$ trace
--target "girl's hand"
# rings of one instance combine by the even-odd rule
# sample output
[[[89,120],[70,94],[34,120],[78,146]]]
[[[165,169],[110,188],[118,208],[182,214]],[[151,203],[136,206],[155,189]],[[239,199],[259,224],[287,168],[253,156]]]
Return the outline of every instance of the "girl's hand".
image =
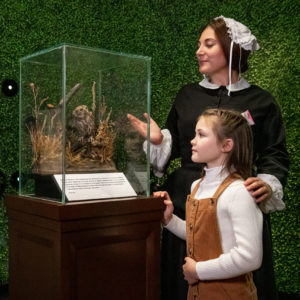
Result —
[[[169,195],[166,191],[157,191],[159,192],[154,192],[153,195],[154,197],[158,197],[165,198],[164,202],[165,206],[165,208],[163,216],[162,222],[164,225],[168,225],[168,224],[172,218],[173,213],[174,209],[174,207]]]
[[[256,199],[256,203],[260,203],[261,201],[269,199],[272,195],[272,190],[270,186],[265,182],[259,178],[257,177],[249,177],[244,183],[246,189],[252,194],[250,195]]]
[[[183,266],[184,279],[187,280],[190,285],[192,285],[198,282],[199,279],[196,270],[196,261],[193,259],[189,257],[185,257],[185,262],[186,262]]]
[[[156,122],[150,117],[150,142],[153,144],[158,145],[162,143],[163,137],[161,130],[158,126]],[[128,118],[133,128],[140,133],[143,138],[146,139],[147,135],[147,123],[142,121],[130,114],[127,114],[127,118]],[[144,114],[145,119],[147,119],[148,115],[149,114],[145,113]]]

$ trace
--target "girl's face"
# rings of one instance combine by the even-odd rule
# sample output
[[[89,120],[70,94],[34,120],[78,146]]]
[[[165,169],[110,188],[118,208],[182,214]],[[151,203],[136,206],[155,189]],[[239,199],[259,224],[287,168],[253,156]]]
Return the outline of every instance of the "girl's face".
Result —
[[[214,31],[209,25],[202,33],[199,40],[198,45],[198,50],[196,51],[196,55],[198,60],[199,66],[199,71],[203,74],[208,75],[213,83],[220,78],[228,78],[228,65],[220,43]]]
[[[210,168],[223,165],[226,157],[226,153],[224,153],[222,145],[217,138],[217,137],[212,128],[212,120],[208,118],[201,117],[196,126],[195,132],[195,136],[193,140],[191,140],[192,148],[192,156],[191,158],[193,162],[202,163],[206,163],[207,167]]]

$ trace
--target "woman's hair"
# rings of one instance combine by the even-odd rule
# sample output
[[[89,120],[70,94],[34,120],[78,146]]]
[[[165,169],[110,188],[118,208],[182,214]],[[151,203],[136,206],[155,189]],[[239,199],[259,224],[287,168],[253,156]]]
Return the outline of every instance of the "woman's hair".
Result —
[[[217,109],[207,109],[199,116],[198,120],[201,118],[209,119],[212,125],[212,128],[217,137],[217,138],[220,143],[228,138],[232,139],[234,144],[232,150],[228,153],[228,157],[225,163],[225,167],[229,173],[238,173],[243,179],[247,179],[251,175],[252,167],[252,162],[253,142],[252,131],[246,119],[242,116],[240,112],[235,111],[231,110]]]
[[[226,24],[222,18],[218,18],[220,19],[213,19],[210,21],[208,23],[204,28],[208,27],[209,26],[213,29],[220,43],[226,59],[228,64],[229,64],[229,57],[230,51],[231,39],[228,33],[228,28],[227,30]],[[232,69],[238,72],[239,72],[239,61],[241,61],[240,63],[241,73],[247,71],[248,67],[248,57],[251,51],[241,48],[241,50],[239,44],[234,43],[233,45],[232,60]],[[241,59],[240,57],[241,54]]]

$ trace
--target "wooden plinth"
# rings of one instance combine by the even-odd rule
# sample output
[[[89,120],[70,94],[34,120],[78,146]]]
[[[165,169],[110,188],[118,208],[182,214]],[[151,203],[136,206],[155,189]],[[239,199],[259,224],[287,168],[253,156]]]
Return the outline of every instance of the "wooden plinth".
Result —
[[[164,208],[162,199],[149,197],[75,202],[64,204],[44,200],[13,195],[6,195],[5,200],[9,224],[9,300],[28,300],[60,300],[91,299],[112,300],[116,299],[129,300],[158,300],[160,295],[160,222]]]

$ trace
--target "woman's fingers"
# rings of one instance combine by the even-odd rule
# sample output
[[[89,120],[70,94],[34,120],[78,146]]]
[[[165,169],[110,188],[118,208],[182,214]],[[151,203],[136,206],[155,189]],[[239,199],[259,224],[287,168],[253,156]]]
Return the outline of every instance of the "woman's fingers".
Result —
[[[255,198],[256,202],[258,203],[271,197],[272,193],[272,190],[270,186],[265,182],[259,178],[257,177],[249,177],[244,183],[244,184],[246,188],[251,194],[251,196]]]

